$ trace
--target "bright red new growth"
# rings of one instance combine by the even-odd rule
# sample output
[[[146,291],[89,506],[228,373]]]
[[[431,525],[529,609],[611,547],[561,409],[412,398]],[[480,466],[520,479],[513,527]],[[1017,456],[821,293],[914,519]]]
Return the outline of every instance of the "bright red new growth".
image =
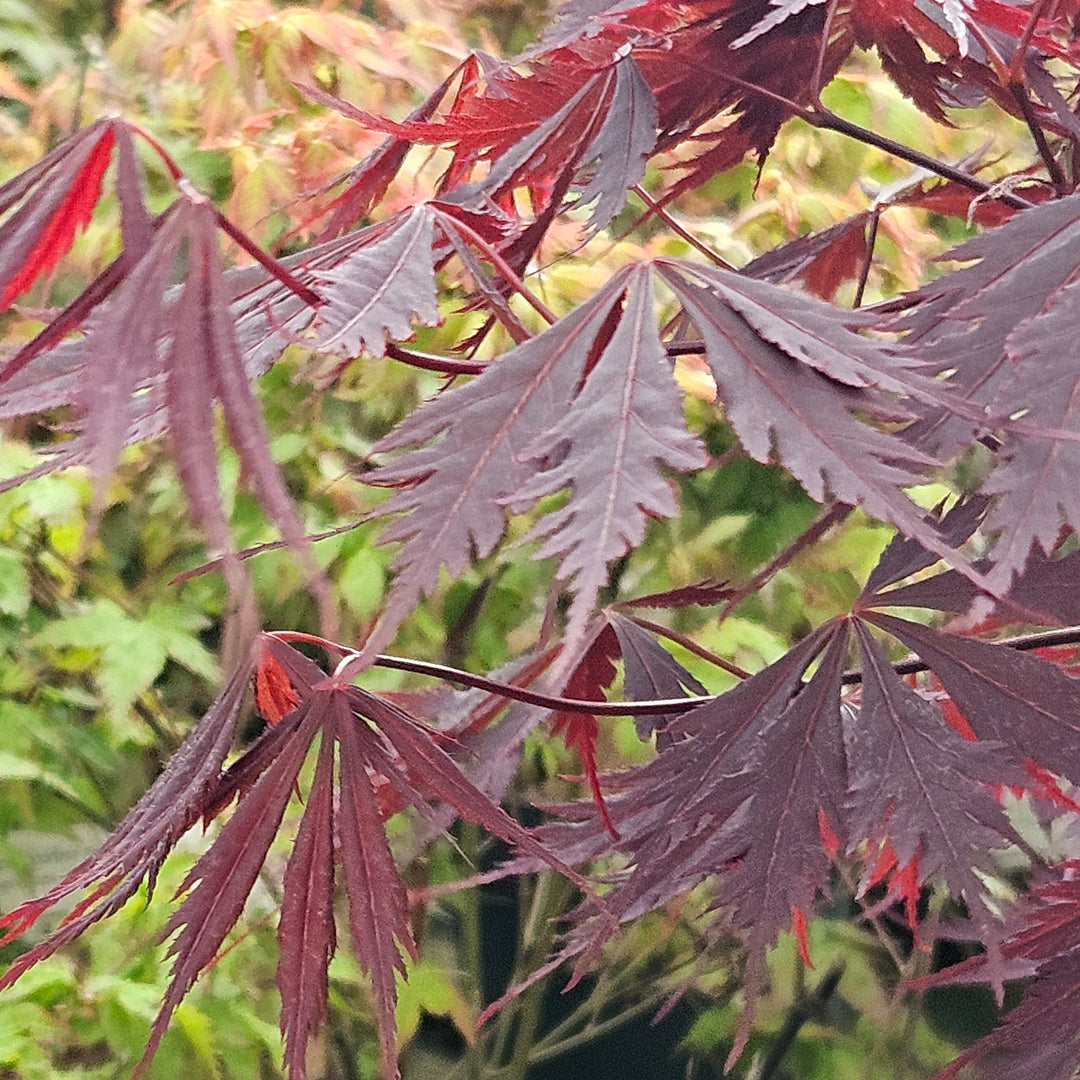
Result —
[[[598,722],[594,715],[580,713],[562,712],[554,715],[552,733],[562,736],[567,747],[576,750],[584,770],[596,807],[604,826],[615,839],[619,839],[619,834],[609,814],[602,792],[596,763],[596,745],[599,734]],[[582,660],[574,669],[564,688],[563,695],[571,699],[604,701],[604,689],[610,686],[616,674],[613,662],[620,652],[617,640],[610,627],[600,625]]]
[[[836,859],[840,849],[840,839],[830,825],[823,810],[819,808],[818,813],[818,825],[823,846],[830,859]]]
[[[296,706],[299,701],[299,695],[293,687],[284,669],[264,643],[258,647],[258,654],[254,675],[255,701],[258,712],[268,724],[276,724]]]
[[[0,310],[5,309],[43,274],[49,272],[70,249],[78,230],[88,224],[101,195],[102,180],[109,163],[116,140],[113,129],[110,125],[104,131],[75,175],[71,179],[69,188],[59,205],[49,218],[32,248],[25,254],[23,263],[17,274],[8,281],[0,297]]]
[[[969,722],[959,710],[955,702],[950,698],[946,698],[940,705],[943,717],[950,727],[966,741],[976,741],[977,737]]]
[[[806,967],[813,968],[807,934],[807,918],[805,912],[800,908],[795,908],[792,913],[792,928],[796,938],[799,955]]]

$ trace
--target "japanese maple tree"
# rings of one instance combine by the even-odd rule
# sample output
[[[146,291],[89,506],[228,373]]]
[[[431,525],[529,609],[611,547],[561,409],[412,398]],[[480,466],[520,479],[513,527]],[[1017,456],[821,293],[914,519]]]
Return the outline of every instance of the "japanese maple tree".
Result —
[[[1074,666],[1080,619],[1080,291],[1080,4],[1067,0],[583,0],[564,4],[537,42],[516,59],[470,53],[407,115],[352,99],[316,66],[288,83],[295,111],[329,110],[374,147],[295,214],[295,225],[271,250],[201,189],[158,134],[122,115],[90,122],[0,188],[0,301],[12,328],[0,368],[0,419],[39,418],[39,461],[0,489],[78,465],[91,477],[89,546],[125,447],[160,440],[213,560],[191,573],[221,572],[229,594],[226,684],[149,788],[100,847],[45,893],[0,916],[11,942],[66,900],[65,913],[0,975],[0,990],[153,885],[171,850],[200,821],[211,839],[183,880],[165,931],[173,974],[135,1074],[144,1072],[180,1001],[223,949],[286,821],[291,845],[280,884],[277,978],[285,1067],[292,1080],[310,1076],[308,1045],[328,1020],[329,968],[341,927],[370,983],[382,1076],[398,1075],[395,1008],[417,946],[413,912],[431,893],[401,861],[462,818],[504,841],[510,854],[486,879],[552,870],[577,890],[556,942],[488,1013],[564,963],[579,981],[629,923],[704,895],[698,965],[739,943],[743,1006],[726,1067],[743,1055],[778,937],[791,930],[808,965],[813,912],[839,893],[919,949],[939,935],[979,943],[978,958],[922,982],[1027,980],[1024,1002],[940,1075],[1070,1078],[1080,1067],[1080,918],[1074,862],[1055,862],[1016,822],[1022,795],[1047,827],[1080,811],[1080,686]],[[313,536],[271,446],[259,379],[283,363],[324,393],[374,357],[446,379],[349,465],[371,490],[362,519]],[[761,177],[779,137],[789,130],[863,143],[912,169],[844,219],[766,250],[725,252],[697,237],[680,210],[751,163]],[[738,459],[781,468],[821,510],[806,530],[739,580],[669,579],[655,591],[634,571],[651,529],[685,515],[696,483],[718,491]],[[443,583],[519,544],[548,575],[502,669],[485,673],[386,652]],[[786,566],[841,532],[857,512],[889,528],[891,539],[849,603],[794,635],[789,650],[750,670],[698,634],[764,594]],[[989,144],[963,161],[943,160],[830,108],[829,84],[872,62],[931,123],[984,125]],[[392,555],[390,586],[375,617],[347,626],[318,543],[378,519]],[[531,829],[502,806],[526,744],[544,725],[581,763],[583,798],[552,805]],[[913,288],[878,271],[892,216],[914,209],[970,232]],[[318,625],[259,628],[249,567],[275,545],[290,548],[316,601]],[[593,289],[561,313],[541,285],[574,244],[614,246]],[[50,286],[85,228],[111,213],[115,242],[84,289],[62,297]],[[228,453],[281,540],[246,549],[231,519],[221,457]],[[615,716],[635,717],[639,756],[603,772],[601,730]],[[442,691],[364,688],[375,666],[438,677]],[[1002,169],[992,117],[1023,126],[1031,158]],[[450,322],[462,332],[434,353],[417,336]],[[1030,891],[1006,883],[1004,855],[1024,857]],[[926,922],[929,897],[949,897],[956,920]],[[250,708],[266,723],[254,742],[237,743]],[[707,669],[730,686],[710,694]]]

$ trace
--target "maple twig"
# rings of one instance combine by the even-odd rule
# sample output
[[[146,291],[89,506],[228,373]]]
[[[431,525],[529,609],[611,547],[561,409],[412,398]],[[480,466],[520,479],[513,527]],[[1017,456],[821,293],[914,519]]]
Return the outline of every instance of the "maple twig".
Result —
[[[1080,626],[1072,626],[1053,630],[1037,632],[996,640],[992,644],[1013,649],[1017,651],[1030,651],[1045,647],[1072,644],[1080,644]],[[931,669],[930,665],[918,657],[911,657],[891,665],[897,675],[917,674]],[[855,670],[843,674],[841,681],[844,685],[854,685],[862,682],[862,671]]]
[[[735,272],[736,268],[711,249],[675,220],[663,205],[656,202],[640,184],[635,184],[632,190],[645,204],[649,211],[661,219],[669,228],[703,255],[711,262],[723,269]]]
[[[265,252],[219,210],[211,205],[212,211],[219,227],[236,243],[268,272],[308,305],[312,307],[320,307],[323,301],[319,294],[302,282],[281,263]]]
[[[791,99],[727,72],[716,70],[717,76],[784,106],[791,114],[820,129],[832,130],[879,149],[981,193],[988,193],[993,185],[976,177],[957,167],[930,156],[884,135],[865,128],[834,113],[827,108],[813,109],[801,105]],[[1028,209],[1034,204],[1009,192],[995,196],[1006,205],[1016,209]]]
[[[1001,86],[1009,92],[1015,101],[1028,128],[1057,195],[1061,197],[1068,193],[1068,184],[1047,140],[1045,133],[1035,114],[1028,92],[1024,59],[1031,36],[1042,13],[1045,0],[1038,0],[1034,5],[1027,24],[1014,50],[1010,63],[1006,64],[991,40],[977,24],[971,24],[970,29],[985,50],[991,67]]]
[[[440,213],[438,216],[453,223],[453,227],[467,236],[495,266],[511,287],[529,303],[546,322],[553,324],[558,321],[557,316],[536,296],[528,288],[520,276],[500,254],[473,228],[452,215]]]
[[[1035,0],[1030,13],[1028,22],[1018,40],[1011,59],[1009,69],[1010,81],[1024,81],[1024,59],[1030,41],[1039,21],[1042,17],[1046,4],[1046,0]]]
[[[686,636],[660,624],[632,614],[631,620],[643,628],[674,642],[704,660],[740,679],[751,678],[751,673],[737,665],[717,655]]]
[[[387,356],[414,367],[450,375],[478,375],[488,366],[485,362],[456,360],[410,349],[406,349],[388,342],[385,352]]]
[[[702,695],[663,699],[590,701],[547,694],[519,687],[485,676],[477,675],[445,664],[379,653],[372,662],[375,666],[438,678],[444,681],[468,686],[513,700],[557,711],[608,716],[639,715],[662,715],[685,712],[714,701],[719,695]],[[1047,646],[1080,643],[1080,625],[1002,639],[993,644],[1022,651],[1028,651]],[[283,641],[303,641],[317,645],[349,661],[360,655],[357,651],[320,636],[296,631],[269,631],[271,635]],[[917,673],[931,669],[922,659],[912,658],[892,664],[893,670],[900,675]],[[844,673],[841,679],[843,686],[862,683],[861,669]],[[820,526],[836,509],[815,523]]]
[[[720,612],[717,621],[722,622],[749,596],[756,592],[781,569],[786,566],[807,547],[816,541],[834,525],[841,523],[855,509],[848,504],[837,503],[818,519],[757,574],[737,590],[728,598]]]
[[[169,586],[177,585],[220,568],[225,560],[221,556],[175,575],[168,582]],[[345,533],[366,523],[369,519],[366,515],[353,521],[319,533],[309,534],[304,539],[310,544]],[[234,553],[236,558],[244,560],[262,553],[287,548],[290,544],[285,540],[275,540],[252,546]]]
[[[566,1036],[557,1041],[536,1043],[528,1056],[528,1063],[533,1066],[556,1058],[594,1042],[613,1031],[648,1013],[654,1012],[669,994],[665,991],[653,994],[615,1014],[602,1020],[591,1020],[580,1031]]]
[[[1055,157],[1046,137],[1045,133],[1036,116],[1024,82],[1011,82],[1008,88],[1018,105],[1029,130],[1032,136],[1056,193],[1060,197],[1069,193],[1068,183],[1060,166]]]
[[[558,711],[609,716],[632,715],[664,715],[709,703],[715,698],[711,695],[640,701],[589,701],[546,694],[518,687],[484,676],[480,676],[442,664],[385,654],[378,654],[373,661],[374,666],[433,676],[448,682],[463,684],[514,700]],[[354,656],[352,650],[343,650]]]
[[[819,1019],[827,1003],[836,991],[844,971],[844,964],[839,962],[831,965],[812,992],[798,998],[791,1006],[780,1029],[773,1038],[767,1051],[748,1075],[748,1080],[769,1080],[776,1075],[781,1062],[805,1023],[810,1020]]]
[[[840,0],[830,0],[826,13],[810,89],[811,100],[816,108],[822,108],[820,96],[824,74],[824,65],[833,22]]]
[[[704,342],[700,340],[686,339],[675,339],[664,343],[668,355],[705,355],[707,350]]]
[[[884,135],[862,127],[826,109],[819,112],[803,111],[802,118],[815,127],[835,131],[884,151],[983,194],[990,192],[994,185],[981,180],[961,169],[943,162]],[[1008,191],[995,196],[1004,204],[1014,209],[1030,209],[1033,203]]]
[[[881,213],[884,207],[875,205],[870,214],[867,233],[865,240],[865,251],[858,284],[853,302],[853,308],[861,307],[870,270],[872,265]]]

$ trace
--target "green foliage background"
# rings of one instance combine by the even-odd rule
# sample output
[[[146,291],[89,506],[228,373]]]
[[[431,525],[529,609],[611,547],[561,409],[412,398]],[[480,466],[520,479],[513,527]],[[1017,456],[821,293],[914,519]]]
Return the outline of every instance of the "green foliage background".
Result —
[[[72,129],[114,111],[143,124],[240,225],[269,245],[296,245],[310,234],[308,194],[319,191],[374,145],[375,136],[307,102],[293,84],[314,81],[369,110],[399,117],[472,46],[513,54],[541,29],[549,14],[543,2],[400,0],[291,8],[264,0],[194,0],[181,4],[0,0],[0,181],[28,166]],[[78,471],[43,478],[0,497],[0,908],[46,888],[117,823],[216,692],[224,588],[213,574],[171,583],[205,558],[170,466],[167,445],[126,450],[96,540],[85,542],[89,481]],[[447,893],[418,914],[422,952],[399,1003],[405,1075],[541,1077],[592,1051],[589,1073],[602,1075],[613,1032],[625,1042],[687,977],[693,987],[655,1038],[664,1044],[654,1076],[718,1075],[739,1007],[737,957],[698,971],[695,920],[708,898],[693,894],[682,909],[640,921],[612,945],[602,972],[556,1014],[548,987],[529,992],[485,1029],[475,1027],[484,993],[543,959],[552,939],[542,920],[569,902],[562,885],[543,876],[516,892]],[[853,911],[840,881],[835,913],[810,927],[816,971],[805,971],[789,939],[773,955],[774,978],[743,1073],[840,955],[846,959],[843,990],[812,1017],[783,1065],[798,1080],[919,1077],[950,1058],[950,1037],[970,1038],[991,1016],[980,990],[924,1007],[896,992],[897,979],[930,969],[933,954],[891,938],[882,926],[846,921]],[[140,1055],[168,975],[158,936],[169,897],[208,840],[195,831],[169,861],[154,898],[132,903],[66,952],[35,968],[0,1000],[0,1079],[123,1077]],[[358,482],[370,445],[440,382],[387,360],[357,359],[329,389],[331,366],[298,352],[260,383],[275,452],[313,532],[358,518],[381,496]],[[682,199],[673,213],[697,238],[735,264],[870,205],[877,193],[912,176],[908,167],[871,148],[791,122],[761,174],[748,162]],[[733,442],[725,422],[692,395],[687,406],[722,467],[682,480],[683,516],[655,526],[618,581],[623,596],[708,577],[742,583],[814,521],[817,509],[784,473],[727,453]],[[276,877],[267,873],[239,936],[181,1007],[148,1075],[156,1080],[248,1080],[281,1075],[274,967]],[[719,626],[691,610],[675,613],[674,626],[748,670],[761,668],[817,623],[852,601],[889,532],[859,516],[785,569]],[[535,640],[551,570],[510,547],[436,592],[399,635],[398,651],[488,672]],[[614,240],[638,215],[634,205],[609,233],[580,248],[574,222],[558,226],[536,283],[548,304],[561,313],[592,293],[616,267],[645,253],[690,254],[691,246],[656,223]],[[949,129],[926,120],[863,58],[827,89],[828,105],[860,124],[953,160],[984,143],[979,125]],[[928,260],[965,234],[964,222],[897,207],[884,214],[868,299],[912,287],[934,271]],[[380,606],[391,553],[376,546],[377,529],[365,525],[317,545],[347,614],[342,640],[355,639]],[[332,965],[332,1022],[319,1048],[328,1078],[372,1076],[377,1056],[363,978],[346,951]],[[115,208],[107,200],[69,258],[18,312],[0,316],[0,346],[9,349],[33,331],[40,309],[64,303],[115,251]],[[316,630],[314,611],[292,556],[270,551],[252,562],[266,627]],[[560,745],[541,737],[530,743],[513,798],[545,802],[575,793],[576,762]],[[475,831],[462,828],[418,859],[410,876],[416,887],[458,878],[493,858]],[[222,462],[238,545],[274,538],[226,451]],[[9,426],[0,445],[0,476],[16,475],[31,464],[33,447],[54,437],[44,426]],[[647,755],[626,719],[603,729],[600,764],[609,768]],[[418,348],[444,350],[470,323],[449,291],[444,326],[421,332]],[[439,165],[417,157],[416,187],[392,191],[382,213],[409,203]],[[725,684],[694,655],[678,657],[714,691]],[[365,675],[376,688],[417,686],[394,672]],[[995,113],[995,147],[1020,140]],[[704,394],[692,368],[682,370],[686,385]],[[1,961],[28,947],[23,941],[0,949]],[[993,168],[1002,175],[1014,164],[1007,154]]]

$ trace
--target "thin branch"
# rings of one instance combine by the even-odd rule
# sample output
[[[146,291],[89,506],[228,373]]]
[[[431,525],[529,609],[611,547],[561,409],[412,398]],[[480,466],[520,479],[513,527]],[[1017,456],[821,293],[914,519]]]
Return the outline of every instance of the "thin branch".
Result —
[[[236,226],[219,210],[211,205],[211,209],[219,227],[236,243],[268,272],[308,305],[312,307],[320,307],[324,302],[319,294],[302,282],[281,263],[258,247],[243,231]]]
[[[663,344],[669,356],[678,355],[705,355],[707,350],[703,341],[694,339],[674,339]]]
[[[641,702],[627,701],[588,701],[545,694],[515,686],[483,676],[478,676],[446,665],[385,654],[378,654],[373,661],[374,666],[433,676],[452,683],[458,683],[528,704],[535,705],[557,711],[609,716],[632,715],[661,715],[679,712],[711,702],[715,697],[710,695],[667,699],[653,699]]]
[[[531,1066],[556,1058],[594,1042],[605,1035],[656,1009],[668,995],[664,992],[654,994],[603,1020],[591,1022],[579,1031],[554,1042],[536,1042],[528,1054],[528,1061]]]
[[[388,342],[385,352],[387,356],[414,367],[449,375],[478,375],[488,366],[485,362],[457,360],[402,347]]]
[[[448,665],[379,653],[373,661],[374,666],[420,674],[479,689],[513,700],[557,711],[608,716],[639,715],[661,715],[684,712],[712,702],[720,695],[688,696],[668,699],[589,701],[546,694],[515,686],[489,677],[476,675]],[[1026,651],[1053,645],[1080,643],[1080,625],[1056,630],[1023,635],[994,642],[1000,646]],[[347,661],[359,655],[357,651],[316,635],[292,631],[271,631],[272,635],[284,641],[305,641],[322,647]],[[908,674],[929,670],[929,665],[916,657],[892,665],[897,674]],[[842,684],[847,685],[862,683],[862,671],[844,673]]]
[[[750,1073],[750,1080],[770,1080],[777,1075],[780,1064],[804,1024],[809,1020],[820,1018],[827,1003],[836,991],[844,970],[844,963],[837,963],[828,969],[811,993],[801,997],[792,1004],[780,1029],[771,1041],[768,1049]]]
[[[222,557],[217,557],[173,576],[167,583],[171,586],[183,583],[194,578],[219,569],[225,561]],[[370,515],[365,515],[348,523],[319,533],[306,535],[305,541],[313,543],[339,535],[361,526],[370,520]],[[265,552],[284,549],[290,545],[286,540],[275,540],[252,546],[235,553],[236,558],[244,560]]]
[[[881,213],[884,207],[876,205],[872,210],[870,214],[868,231],[865,241],[866,247],[858,284],[853,303],[853,308],[859,308],[862,304],[869,273],[872,264]]]
[[[520,276],[510,265],[479,233],[457,217],[439,212],[438,216],[451,223],[453,228],[467,236],[493,264],[512,288],[528,302],[547,323],[552,324],[558,321],[557,316],[533,293],[529,290]]]
[[[725,270],[735,272],[736,268],[711,249],[675,220],[663,205],[656,202],[640,184],[635,184],[632,190],[646,206],[650,212],[658,217],[675,233],[683,239],[714,264]]]
[[[829,529],[845,520],[854,508],[848,504],[837,503],[808,528],[758,573],[730,596],[719,613],[718,622],[724,621],[748,597],[756,592],[780,570],[789,564],[799,554],[826,533]]]
[[[1024,61],[1029,43],[1039,21],[1042,17],[1046,4],[1046,0],[1035,0],[1030,13],[1028,22],[1018,41],[1010,62],[1009,73],[1012,81],[1024,81]]]
[[[827,54],[829,40],[835,15],[839,4],[839,0],[829,0],[829,4],[827,9],[810,89],[811,100],[816,108],[821,108],[820,94],[822,89],[822,85],[825,59]]]
[[[1054,630],[1032,633],[998,640],[990,643],[1020,651],[1031,651],[1041,648],[1059,645],[1080,644],[1080,626],[1074,626]],[[930,670],[930,665],[918,657],[913,657],[893,664],[892,668],[898,675],[915,674]],[[844,674],[841,681],[845,686],[862,683],[862,671],[852,671]]]
[[[863,143],[874,146],[902,159],[927,169],[945,178],[950,179],[972,190],[982,193],[990,192],[993,185],[977,178],[963,170],[922,153],[884,135],[871,131],[826,110],[819,113],[810,113],[802,117],[813,126],[838,132]],[[1015,209],[1028,209],[1034,204],[1012,193],[1003,193],[996,196],[1003,204]]]
[[[717,70],[714,75],[784,106],[791,114],[820,129],[834,131],[877,148],[980,193],[989,192],[993,185],[976,177],[957,167],[930,156],[884,135],[862,127],[826,109],[811,109],[781,95],[724,71]],[[1028,209],[1034,204],[1009,192],[998,196],[1003,203],[1015,209]]]
[[[751,678],[751,673],[712,652],[686,636],[660,624],[631,614],[632,621],[643,628],[678,644],[688,651],[741,680]]]
[[[1062,197],[1068,193],[1068,184],[1048,142],[1045,132],[1035,114],[1032,102],[1028,92],[1024,60],[1029,42],[1043,10],[1045,0],[1037,0],[1033,7],[1027,24],[1013,52],[1010,63],[1006,65],[1001,55],[984,30],[976,24],[971,24],[970,29],[985,51],[989,63],[1000,85],[1009,92],[1016,102],[1058,196]]]
[[[1025,84],[1021,80],[1009,83],[1008,89],[1016,101],[1035,143],[1056,193],[1060,198],[1069,193],[1069,185],[1047,139],[1046,134],[1036,116]]]

